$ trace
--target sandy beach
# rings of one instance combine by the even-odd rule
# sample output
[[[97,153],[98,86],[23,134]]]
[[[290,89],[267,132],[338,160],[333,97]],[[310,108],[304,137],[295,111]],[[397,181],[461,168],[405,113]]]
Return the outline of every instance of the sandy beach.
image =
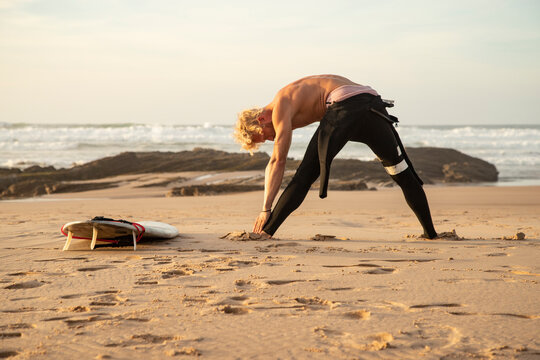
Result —
[[[0,202],[0,215],[7,223],[1,240],[1,285],[0,358],[29,359],[147,359],[198,357],[212,359],[509,359],[535,359],[540,357],[539,247],[540,231],[540,187],[426,186],[437,231],[455,231],[460,240],[449,239],[428,241],[416,237],[422,230],[396,187],[374,191],[332,191],[326,200],[319,200],[317,191],[311,191],[301,208],[291,216],[270,241],[236,241],[221,237],[232,231],[250,230],[262,197],[261,191],[219,196],[163,197],[165,189],[137,187],[133,178],[122,187],[71,194],[56,194],[33,199]],[[61,251],[65,239],[59,228],[68,221],[89,219],[97,215],[133,220],[154,220],[172,224],[180,230],[181,236],[170,241],[140,242],[135,252],[130,247],[89,249],[89,241],[75,239],[70,251]],[[520,231],[526,235],[524,240],[511,239]],[[162,177],[166,175],[148,174],[136,179]],[[316,233],[336,236],[315,239]]]

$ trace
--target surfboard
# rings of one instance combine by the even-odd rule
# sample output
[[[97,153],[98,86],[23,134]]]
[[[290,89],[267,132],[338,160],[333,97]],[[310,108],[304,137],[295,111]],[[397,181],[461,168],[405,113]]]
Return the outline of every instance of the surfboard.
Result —
[[[91,240],[90,249],[94,249],[98,241],[114,243],[118,244],[123,241],[129,240],[133,242],[134,251],[139,240],[147,238],[154,239],[169,239],[179,236],[178,230],[172,225],[160,222],[150,221],[131,222],[124,220],[117,220],[101,217],[96,217],[90,220],[69,222],[62,226],[61,231],[67,238],[62,251],[68,250],[71,243],[72,239],[82,239]]]

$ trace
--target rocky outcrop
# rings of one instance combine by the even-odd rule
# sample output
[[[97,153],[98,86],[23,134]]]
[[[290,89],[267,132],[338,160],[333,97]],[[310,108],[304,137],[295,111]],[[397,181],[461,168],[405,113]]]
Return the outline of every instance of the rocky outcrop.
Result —
[[[231,193],[253,191],[262,190],[265,188],[261,185],[219,184],[210,184],[208,185],[192,185],[177,187],[174,188],[167,193],[167,197],[176,196],[194,196],[213,195],[217,195],[227,193]]]
[[[118,175],[191,171],[206,171],[210,172],[229,171],[264,170],[270,157],[265,153],[256,153],[252,156],[246,153],[229,153],[215,150],[198,148],[191,151],[173,152],[128,152],[94,161],[67,169],[34,166],[24,170],[0,168],[0,199],[30,197],[59,192],[76,192],[115,186],[115,183],[76,183],[81,181],[105,178]],[[497,181],[498,173],[494,165],[480,159],[472,157],[452,149],[438,148],[408,148],[407,152],[420,176],[426,184],[441,183],[472,183]],[[347,159],[335,159],[332,165],[330,189],[351,190],[368,189],[367,183],[381,186],[394,184],[387,174],[378,160],[364,161]],[[244,183],[245,188],[239,189],[233,184],[226,190],[206,189],[211,192],[236,191],[248,191],[260,189],[262,183],[259,178],[259,183]],[[172,194],[179,195],[202,194],[203,188],[187,189]],[[290,159],[287,164],[287,169],[294,170],[301,161]],[[288,175],[284,181],[286,184],[292,175]]]
[[[445,183],[469,183],[496,182],[498,179],[498,171],[494,165],[481,159],[470,156],[453,149],[429,147],[421,148],[408,148],[407,152],[415,168],[421,177],[432,183],[442,182]]]

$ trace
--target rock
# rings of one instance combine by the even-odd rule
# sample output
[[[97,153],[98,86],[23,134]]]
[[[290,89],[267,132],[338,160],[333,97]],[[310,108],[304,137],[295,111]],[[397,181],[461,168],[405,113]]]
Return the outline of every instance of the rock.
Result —
[[[501,238],[499,239],[506,240],[524,240],[526,236],[525,233],[521,232],[517,232],[515,235],[511,236],[504,236]]]
[[[0,193],[0,198],[33,197],[49,193],[52,182],[50,181],[35,179],[27,179],[29,180],[24,180],[13,183],[1,192]]]
[[[56,168],[53,166],[49,166],[43,167],[36,165],[34,165],[23,170],[24,173],[41,173],[52,172],[56,171]]]
[[[119,175],[190,171],[229,171],[264,170],[269,160],[268,154],[259,152],[251,156],[246,153],[231,153],[209,149],[197,148],[191,151],[171,152],[127,152],[97,160],[67,169],[56,169],[52,167],[33,166],[25,170],[0,168],[0,198],[10,198],[31,197],[59,191],[87,191],[92,186],[57,185],[64,183],[105,178]],[[408,153],[419,175],[426,184],[441,182],[467,182],[471,183],[497,181],[498,173],[494,165],[451,149],[439,148],[406,148]],[[336,159],[332,162],[330,189],[345,190],[367,190],[367,183],[382,185],[395,185],[378,160],[364,161],[349,159]],[[194,196],[218,194],[222,193],[259,190],[263,188],[262,179],[255,179],[251,181],[222,184],[210,184],[198,185],[194,188],[184,187],[171,190],[168,196]],[[288,170],[295,170],[301,161],[289,159],[286,166]],[[286,174],[282,185],[286,185],[293,174]],[[317,187],[320,182],[316,181],[313,188]]]
[[[326,241],[333,240],[337,237],[334,235],[329,235],[317,234],[310,239],[310,240],[319,241]]]
[[[365,182],[361,181],[333,181],[329,183],[329,189],[331,190],[352,191],[365,190],[369,190],[367,185]]]
[[[176,187],[169,191],[167,195],[168,197],[175,196],[196,196],[215,195],[227,193],[245,192],[263,190],[265,186],[259,185],[246,185],[224,184],[213,184],[211,185],[192,185],[180,187]]]
[[[11,175],[19,174],[23,171],[21,169],[15,168],[8,168],[0,167],[0,176]]]
[[[498,172],[495,166],[485,161],[465,154],[453,149],[429,147],[421,148],[406,148],[407,152],[415,168],[422,179],[427,178],[435,182],[493,182],[498,180]]]

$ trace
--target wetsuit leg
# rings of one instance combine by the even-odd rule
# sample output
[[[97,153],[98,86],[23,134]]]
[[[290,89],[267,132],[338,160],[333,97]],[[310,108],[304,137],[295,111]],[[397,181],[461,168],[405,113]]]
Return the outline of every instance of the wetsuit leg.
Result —
[[[317,179],[320,173],[320,169],[318,153],[318,141],[319,127],[307,147],[304,157],[295,174],[281,195],[268,220],[263,229],[264,232],[270,235],[274,234],[283,222],[292,212],[298,208],[305,198],[311,186]]]
[[[305,155],[294,176],[283,192],[271,214],[269,219],[263,228],[263,231],[270,235],[274,234],[283,222],[292,212],[298,208],[305,198],[312,184],[316,181],[320,174],[320,166],[318,148],[318,138],[320,126],[313,136],[307,148]],[[332,137],[331,144],[327,150],[329,159],[333,159],[349,140],[346,136]]]
[[[392,179],[401,187],[407,203],[411,209],[412,209],[422,226],[424,231],[424,236],[431,238],[435,238],[437,234],[434,228],[427,199],[423,189],[410,167],[405,170],[397,175],[391,175]]]
[[[403,155],[404,149],[401,148],[397,139],[398,134],[393,131],[390,124],[381,118],[374,116],[368,116],[361,130],[356,135],[354,140],[362,142],[368,145],[381,161],[383,165],[392,178],[401,188],[407,203],[415,214],[423,228],[425,237],[434,238],[437,234],[434,228],[427,199],[422,186],[412,168],[405,163]]]

